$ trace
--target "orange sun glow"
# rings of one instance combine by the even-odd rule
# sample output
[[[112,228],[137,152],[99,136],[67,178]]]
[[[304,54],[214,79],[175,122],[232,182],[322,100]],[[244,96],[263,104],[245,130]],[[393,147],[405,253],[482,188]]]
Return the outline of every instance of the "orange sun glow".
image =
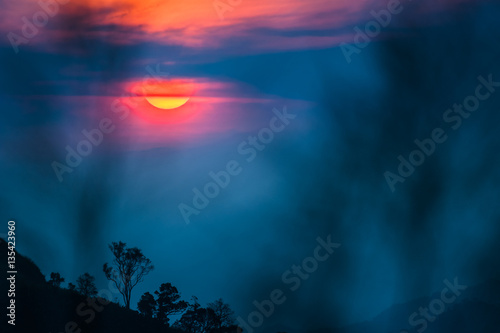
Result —
[[[191,116],[196,108],[192,98],[195,91],[195,81],[188,79],[174,79],[168,80],[155,78],[151,78],[143,81],[133,83],[130,88],[130,92],[134,95],[132,103],[139,116],[154,122],[179,122]]]

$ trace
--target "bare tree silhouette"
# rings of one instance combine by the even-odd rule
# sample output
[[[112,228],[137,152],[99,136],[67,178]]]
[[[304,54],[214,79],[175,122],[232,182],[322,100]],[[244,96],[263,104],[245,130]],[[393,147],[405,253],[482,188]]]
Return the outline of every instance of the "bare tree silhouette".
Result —
[[[60,287],[61,283],[65,281],[65,279],[61,277],[60,273],[54,272],[53,271],[50,275],[50,278],[48,282],[51,285],[55,287]]]
[[[126,308],[130,310],[130,302],[132,289],[139,283],[143,281],[144,276],[154,269],[150,259],[146,258],[140,249],[136,247],[130,248],[126,248],[126,243],[122,242],[113,242],[108,246],[114,256],[114,259],[111,266],[107,262],[103,266],[103,270],[107,279],[113,281],[118,290],[122,295]]]
[[[234,321],[233,316],[234,312],[231,309],[229,305],[222,300],[222,298],[220,298],[214,302],[208,304],[208,308],[214,310],[216,327],[220,330],[223,327],[227,327],[232,325]]]
[[[169,325],[169,315],[181,314],[188,307],[188,303],[182,300],[180,300],[181,296],[176,287],[169,283],[164,283],[160,286],[159,290],[154,292],[157,297],[158,311],[157,318],[163,322],[164,324]]]
[[[98,292],[96,286],[94,282],[95,281],[95,277],[94,277],[88,273],[84,273],[84,274],[79,277],[78,276],[76,290],[81,294],[88,297],[94,297],[96,296]]]

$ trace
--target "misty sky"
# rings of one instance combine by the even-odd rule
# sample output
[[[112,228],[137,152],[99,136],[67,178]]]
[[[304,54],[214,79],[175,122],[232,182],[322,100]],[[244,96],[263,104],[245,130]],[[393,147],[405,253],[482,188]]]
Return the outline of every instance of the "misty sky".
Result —
[[[287,301],[262,326],[296,331],[335,326],[369,319],[390,306],[440,290],[443,279],[458,277],[470,285],[498,275],[499,196],[499,135],[500,88],[493,89],[477,110],[461,120],[447,121],[443,114],[475,93],[479,76],[500,83],[499,5],[488,1],[441,1],[401,2],[402,10],[381,33],[347,63],[341,45],[353,45],[355,30],[373,19],[369,11],[386,9],[386,5],[363,1],[244,1],[220,18],[209,1],[73,1],[61,7],[29,42],[14,50],[8,38],[1,38],[0,119],[0,203],[1,221],[17,221],[17,250],[35,261],[46,276],[55,270],[72,283],[85,271],[97,277],[98,290],[107,287],[101,265],[112,259],[106,245],[117,240],[142,249],[156,267],[133,292],[133,306],[145,291],[154,292],[163,282],[172,282],[187,301],[195,294],[203,305],[221,297],[243,318],[256,309],[251,302],[266,299],[274,288],[286,290]],[[152,70],[160,73],[160,80],[181,79],[195,89],[191,101],[179,109],[164,114],[145,102],[144,96],[131,96]],[[211,179],[209,173],[224,170],[230,161],[237,161],[241,171],[187,224],[178,207],[182,202],[193,207],[193,187],[201,190]],[[399,155],[407,159],[417,147],[414,141],[428,139],[435,128],[441,128],[448,138],[392,192],[383,173],[398,173]],[[318,236],[342,244],[294,293],[281,281],[283,273],[314,253]],[[58,179],[52,162],[66,163],[67,146],[74,149],[85,137],[82,131],[98,128],[103,119],[110,119],[113,129],[72,171]],[[1,0],[0,32],[21,34],[22,18],[40,10],[35,2]],[[241,154],[241,145],[262,130],[285,108],[291,116],[260,152]]]

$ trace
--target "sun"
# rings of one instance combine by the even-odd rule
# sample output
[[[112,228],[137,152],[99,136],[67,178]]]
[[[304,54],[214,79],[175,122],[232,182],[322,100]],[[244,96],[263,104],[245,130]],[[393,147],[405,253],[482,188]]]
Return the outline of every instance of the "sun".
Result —
[[[125,90],[130,92],[131,97],[128,103],[134,113],[139,117],[151,123],[166,123],[177,124],[187,121],[197,115],[200,108],[200,104],[195,93],[198,89],[196,87],[196,80],[189,78],[174,78],[170,79],[156,78],[148,78],[141,81],[132,81]]]
[[[193,93],[193,86],[190,81],[176,80],[149,80],[143,84],[142,90],[144,94],[144,98],[153,106],[159,109],[170,110],[179,108],[188,103]]]
[[[188,97],[173,97],[145,96],[146,100],[153,106],[160,109],[164,109],[166,110],[178,108],[182,106],[188,102],[190,98]]]

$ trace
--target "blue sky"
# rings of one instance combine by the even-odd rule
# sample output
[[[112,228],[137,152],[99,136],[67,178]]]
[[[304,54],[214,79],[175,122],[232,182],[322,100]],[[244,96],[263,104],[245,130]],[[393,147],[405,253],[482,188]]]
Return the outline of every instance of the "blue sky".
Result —
[[[2,220],[17,220],[19,251],[36,261],[45,275],[57,270],[71,283],[84,271],[96,276],[99,289],[106,286],[101,264],[111,259],[107,244],[116,240],[141,248],[157,267],[133,293],[133,305],[143,292],[156,290],[162,282],[172,282],[187,300],[195,294],[203,305],[222,296],[241,317],[255,310],[252,301],[265,299],[273,289],[283,287],[282,273],[312,254],[318,237],[331,236],[341,246],[264,324],[298,331],[367,320],[392,305],[439,290],[443,279],[458,276],[473,284],[497,275],[498,198],[498,138],[496,125],[500,98],[495,92],[455,131],[441,117],[446,110],[475,92],[480,74],[500,82],[497,5],[487,2],[445,1],[403,12],[348,65],[339,43],[353,39],[353,26],[365,26],[371,9],[384,9],[361,1],[348,8],[329,7],[332,20],[322,16],[319,4],[300,15],[301,5],[292,0],[285,18],[277,12],[281,7],[267,9],[261,23],[258,8],[236,7],[234,20],[220,22],[217,16],[192,29],[182,20],[144,27],[148,11],[136,7],[137,16],[119,25],[111,14],[90,1],[85,15],[76,15],[78,8],[68,7],[16,55],[6,39],[1,47],[0,104],[2,108],[0,162]],[[169,74],[160,80],[192,84],[196,91],[187,104],[168,114],[145,103],[144,96],[130,97],[131,91],[156,66]],[[427,138],[435,127],[445,128],[448,138],[404,183],[398,183],[393,194],[383,177],[386,171],[397,172],[399,154],[406,157],[416,148],[414,140]],[[223,170],[231,159],[239,162],[243,170],[187,225],[177,207],[181,203],[192,204],[193,188],[203,188],[210,180],[209,172]],[[102,119],[110,119],[115,127],[60,183],[51,164],[55,161],[65,163],[67,145],[75,149],[84,138],[82,131],[98,128]],[[284,107],[295,116],[250,163],[238,151],[238,145],[261,132]],[[124,120],[113,106],[115,101],[129,110]],[[306,36],[305,40],[272,39],[276,36]],[[1,25],[2,32],[14,29],[16,22]],[[306,27],[309,17],[319,17],[311,27]],[[353,14],[341,19],[333,14],[347,12]],[[220,32],[233,27],[238,34]],[[171,36],[179,28],[184,35]],[[205,29],[216,34],[208,38]],[[313,39],[317,33],[326,39]]]

